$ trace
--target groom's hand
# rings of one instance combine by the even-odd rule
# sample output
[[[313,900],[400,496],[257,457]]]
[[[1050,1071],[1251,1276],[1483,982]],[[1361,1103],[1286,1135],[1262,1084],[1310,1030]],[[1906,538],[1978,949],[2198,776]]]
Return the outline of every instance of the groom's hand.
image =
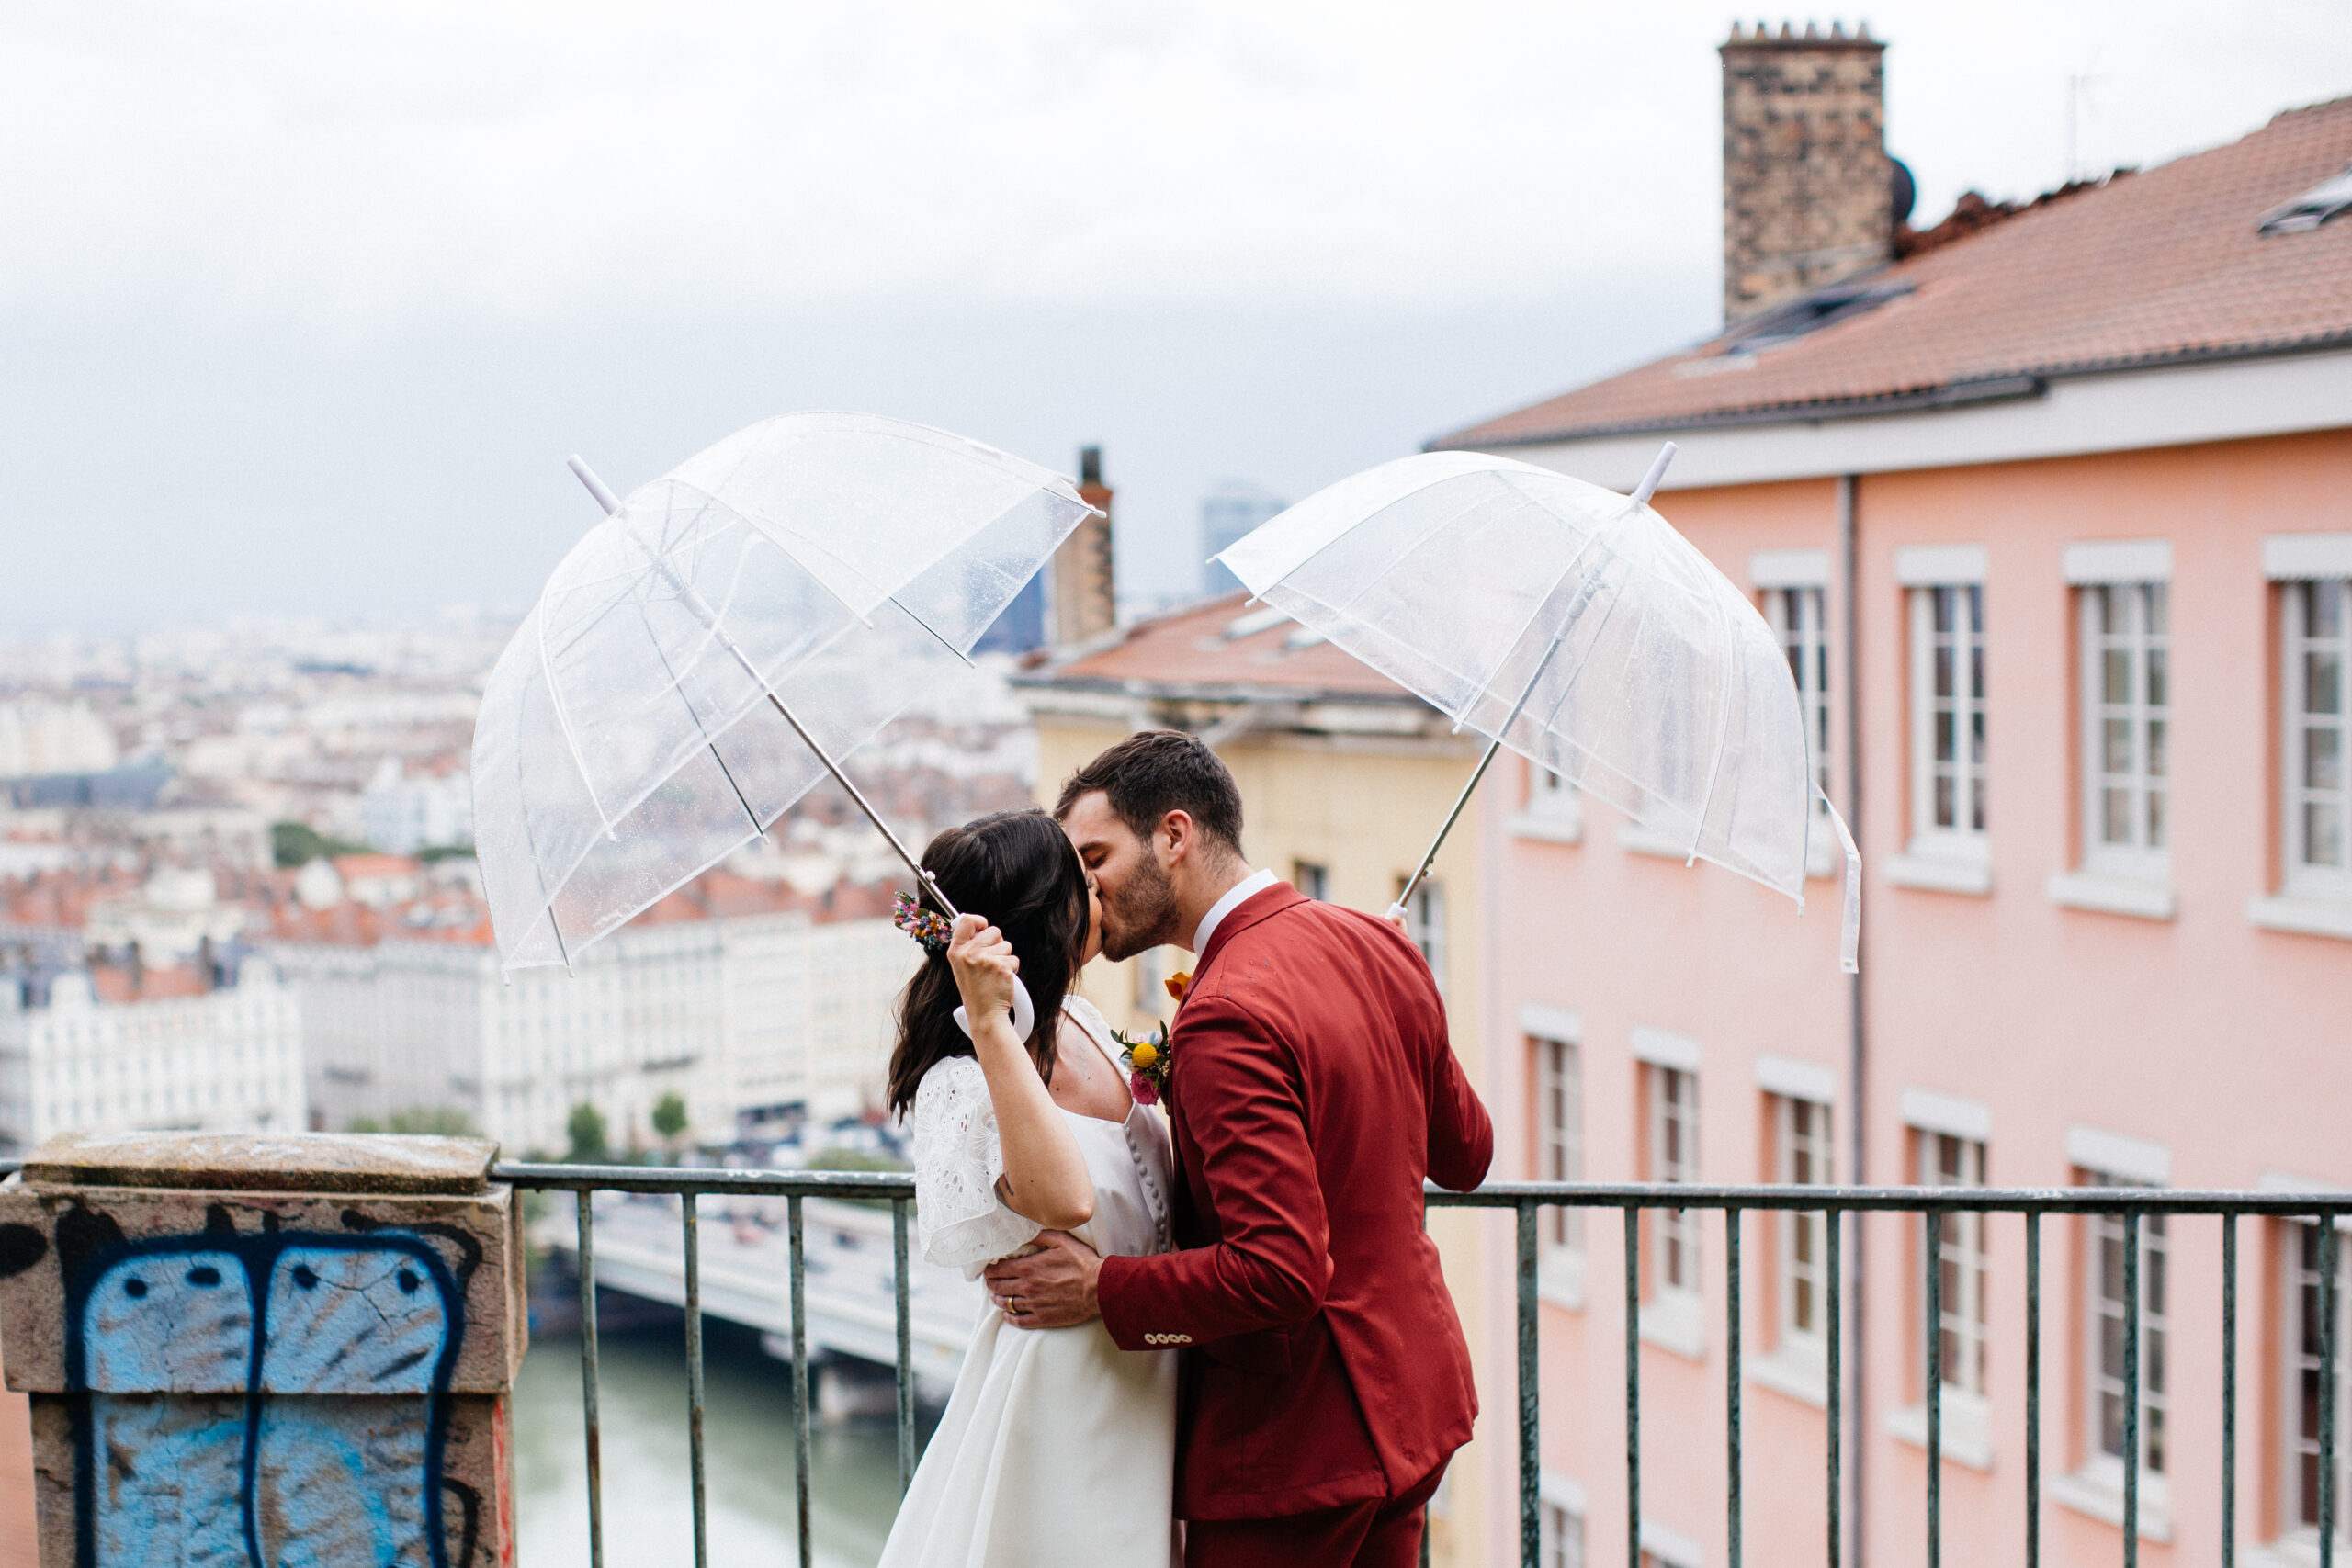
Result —
[[[992,1301],[1011,1325],[1025,1329],[1064,1327],[1086,1322],[1101,1315],[1096,1293],[1102,1258],[1093,1249],[1065,1232],[1047,1230],[1036,1236],[1042,1251],[993,1263],[984,1273]]]

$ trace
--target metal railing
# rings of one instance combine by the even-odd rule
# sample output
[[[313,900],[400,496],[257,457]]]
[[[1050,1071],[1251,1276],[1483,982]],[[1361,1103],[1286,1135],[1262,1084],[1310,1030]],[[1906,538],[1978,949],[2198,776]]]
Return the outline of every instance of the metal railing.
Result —
[[[2220,1223],[2222,1313],[2218,1562],[2233,1568],[2237,1558],[2238,1220],[2254,1215],[2318,1225],[2317,1563],[2333,1568],[2335,1539],[2340,1226],[2352,1217],[2352,1194],[2290,1194],[2104,1187],[2050,1189],[1888,1188],[1530,1182],[1489,1184],[1467,1194],[1429,1190],[1428,1207],[1506,1210],[1514,1214],[1520,1558],[1523,1568],[1539,1568],[1541,1551],[1538,1292],[1539,1217],[1544,1208],[1623,1212],[1627,1539],[1628,1568],[1641,1568],[1641,1213],[1716,1209],[1725,1215],[1726,1556],[1731,1568],[1742,1568],[1743,1281],[1740,1216],[1750,1212],[1824,1215],[1826,1562],[1840,1568],[1845,1555],[1844,1257],[1847,1217],[1888,1211],[1920,1215],[1924,1308],[1917,1326],[1941,1323],[1942,1222],[1955,1213],[2020,1215],[2024,1224],[2026,1303],[2023,1564],[2039,1568],[2041,1511],[2041,1221],[2046,1215],[2115,1215],[2122,1228],[2124,1312],[2121,1553],[2126,1568],[2137,1568],[2140,1538],[2141,1348],[2145,1312],[2140,1255],[2141,1227],[2153,1216],[2211,1217]],[[804,1201],[811,1197],[888,1201],[893,1214],[898,1473],[902,1495],[916,1465],[908,1228],[914,1179],[901,1173],[780,1172],[500,1162],[492,1178],[521,1190],[575,1193],[591,1568],[604,1568],[593,1194],[606,1191],[677,1196],[682,1208],[695,1564],[707,1568],[698,1199],[709,1195],[787,1199],[798,1562],[811,1562],[810,1425],[807,1353]],[[1924,1524],[1928,1568],[1941,1562],[1941,1333],[1923,1333],[1927,1470]],[[0,1159],[0,1178],[17,1171],[17,1159]]]
[[[1846,1216],[1892,1211],[1921,1215],[1924,1310],[1914,1328],[1942,1325],[1942,1222],[1956,1213],[2022,1215],[2026,1242],[2025,1486],[2022,1562],[2039,1568],[2041,1547],[2041,1221],[2049,1214],[2113,1215],[2122,1226],[2124,1309],[2121,1554],[2126,1568],[2137,1568],[2141,1533],[2141,1346],[2146,1322],[2140,1264],[2141,1225],[2150,1216],[2211,1217],[2220,1221],[2222,1256],[2220,1563],[2233,1568],[2236,1558],[2238,1219],[2250,1215],[2309,1221],[2320,1225],[2320,1358],[2317,1550],[2320,1568],[2333,1568],[2336,1465],[2338,1222],[2352,1213],[2352,1196],[2094,1187],[2051,1189],[1799,1187],[1529,1182],[1492,1184],[1469,1193],[1429,1192],[1429,1206],[1512,1210],[1515,1215],[1518,1344],[1520,1557],[1526,1568],[1539,1563],[1541,1528],[1537,1312],[1538,1215],[1544,1207],[1623,1211],[1627,1551],[1630,1568],[1641,1568],[1641,1214],[1645,1211],[1721,1210],[1725,1217],[1726,1558],[1731,1568],[1743,1562],[1741,1215],[1751,1211],[1824,1214],[1826,1563],[1839,1568],[1845,1549],[1843,1307]],[[1923,1332],[1927,1472],[1924,1528],[1928,1568],[1941,1561],[1942,1332]]]

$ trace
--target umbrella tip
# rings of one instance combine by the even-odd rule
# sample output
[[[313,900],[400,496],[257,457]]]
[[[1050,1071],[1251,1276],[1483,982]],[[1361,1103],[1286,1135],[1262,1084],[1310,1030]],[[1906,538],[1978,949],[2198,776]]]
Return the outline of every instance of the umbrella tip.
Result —
[[[574,454],[568,457],[567,465],[608,515],[616,513],[620,507],[619,500],[590,468],[580,455]]]
[[[1679,450],[1677,444],[1671,441],[1664,442],[1659,452],[1631,498],[1636,507],[1648,503],[1669,465]]]

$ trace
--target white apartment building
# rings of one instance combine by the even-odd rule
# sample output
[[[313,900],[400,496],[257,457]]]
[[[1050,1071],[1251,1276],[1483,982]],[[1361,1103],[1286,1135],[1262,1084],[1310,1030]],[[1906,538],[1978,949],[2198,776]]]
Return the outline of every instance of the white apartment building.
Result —
[[[799,1102],[820,1118],[854,1113],[877,1101],[891,1039],[890,1007],[913,962],[914,947],[885,919],[814,923],[799,911],[633,924],[582,953],[573,969],[527,969],[502,978],[494,948],[469,940],[281,943],[273,950],[303,1000],[313,1120],[329,1128],[414,1107],[456,1107],[514,1154],[565,1150],[570,1112],[582,1101],[598,1108],[614,1145],[653,1144],[652,1111],[672,1091],[686,1102],[693,1136],[729,1138],[739,1112]]]
[[[470,842],[472,830],[470,782],[467,775],[408,777],[401,760],[387,755],[359,798],[364,839],[381,852],[406,856],[424,847]]]
[[[69,970],[35,982],[0,977],[0,1149],[20,1155],[58,1132],[157,1130],[299,1130],[307,1121],[298,999],[266,959],[247,954],[226,984],[202,992],[102,999],[88,970]],[[186,982],[186,972],[162,972]]]

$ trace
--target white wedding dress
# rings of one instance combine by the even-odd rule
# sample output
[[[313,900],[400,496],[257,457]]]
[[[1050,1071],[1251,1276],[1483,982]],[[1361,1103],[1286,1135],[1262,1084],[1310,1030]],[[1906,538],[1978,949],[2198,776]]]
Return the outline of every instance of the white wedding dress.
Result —
[[[1119,1350],[1099,1319],[1064,1329],[1011,1328],[991,1305],[977,1325],[941,1424],[925,1451],[882,1552],[878,1568],[1166,1568],[1181,1560],[1172,1513],[1177,1363],[1173,1353]],[[1042,1227],[1004,1206],[994,1188],[1004,1168],[994,1112],[979,1063],[954,1056],[933,1066],[919,1086],[910,1119],[917,1182],[917,1224],[923,1257],[977,1278],[989,1262],[1027,1249]],[[1121,1123],[1066,1111],[1094,1184],[1094,1217],[1073,1234],[1102,1254],[1148,1255],[1169,1248],[1171,1165],[1167,1127],[1157,1112],[1136,1104]],[[1073,996],[1064,1010],[1125,1077],[1107,1023],[1091,1005]]]

